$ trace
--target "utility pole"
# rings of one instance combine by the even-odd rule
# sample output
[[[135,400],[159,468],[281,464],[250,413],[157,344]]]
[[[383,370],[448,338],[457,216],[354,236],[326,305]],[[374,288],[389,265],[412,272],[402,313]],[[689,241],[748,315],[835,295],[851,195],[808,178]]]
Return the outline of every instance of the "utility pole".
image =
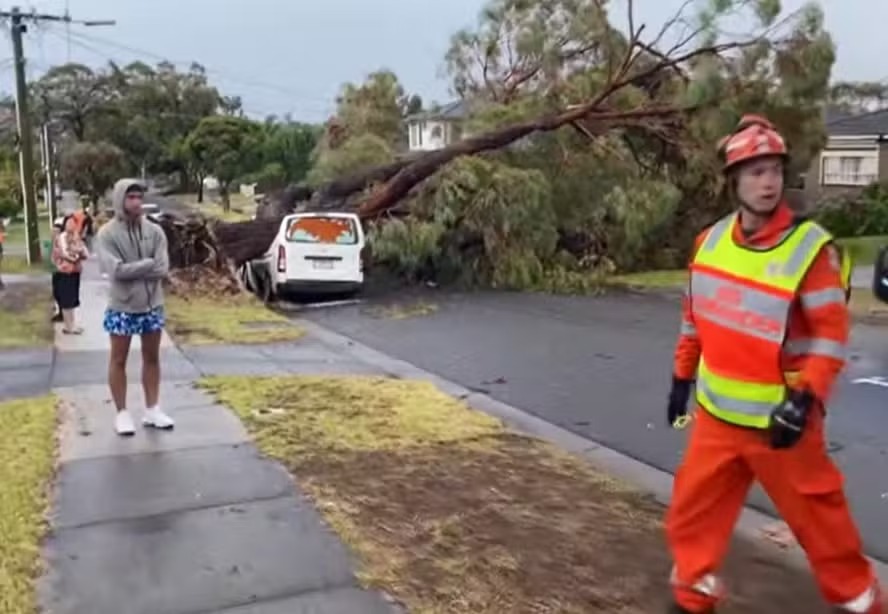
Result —
[[[34,183],[33,135],[30,120],[23,43],[23,34],[27,31],[26,20],[36,23],[43,21],[74,23],[89,26],[114,25],[115,21],[73,21],[69,14],[61,15],[41,14],[34,12],[24,13],[16,6],[9,11],[0,11],[0,18],[9,19],[13,50],[13,57],[15,73],[15,91],[17,122],[19,145],[20,173],[26,225],[26,238],[28,262],[32,264],[41,262],[41,254],[38,227],[37,205]],[[52,211],[54,200],[46,204]]]
[[[46,186],[45,191],[45,201],[47,205],[49,213],[49,223],[50,229],[58,215],[56,195],[55,149],[55,145],[52,139],[51,126],[49,123],[44,123],[41,128],[41,155]]]

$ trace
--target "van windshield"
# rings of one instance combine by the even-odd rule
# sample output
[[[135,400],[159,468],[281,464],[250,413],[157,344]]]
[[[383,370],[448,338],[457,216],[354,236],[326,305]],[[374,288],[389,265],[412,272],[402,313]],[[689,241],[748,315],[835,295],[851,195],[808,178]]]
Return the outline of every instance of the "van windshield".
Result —
[[[358,233],[355,221],[351,218],[325,216],[296,217],[289,222],[285,235],[287,241],[298,243],[314,243],[348,245],[354,245],[358,243]]]

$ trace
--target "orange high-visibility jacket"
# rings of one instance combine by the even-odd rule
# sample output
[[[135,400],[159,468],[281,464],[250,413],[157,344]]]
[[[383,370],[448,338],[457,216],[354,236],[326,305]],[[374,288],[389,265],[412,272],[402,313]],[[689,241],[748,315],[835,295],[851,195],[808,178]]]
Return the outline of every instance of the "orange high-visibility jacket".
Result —
[[[799,372],[793,386],[808,389],[821,401],[829,399],[835,380],[846,362],[832,352],[822,355],[812,352],[812,341],[822,340],[832,347],[843,347],[847,345],[850,325],[847,307],[844,303],[830,302],[823,304],[805,298],[820,296],[823,291],[834,290],[844,291],[839,254],[833,246],[828,245],[817,255],[804,278],[791,307],[781,367],[785,372]],[[697,334],[689,299],[686,295],[683,307],[682,330],[675,353],[674,372],[677,377],[691,379],[696,373],[701,355],[701,345]],[[794,222],[794,215],[787,205],[781,204],[777,212],[765,226],[749,237],[744,237],[739,225],[735,225],[733,239],[739,243],[761,248],[775,245]],[[697,236],[694,254],[698,250],[709,229]]]

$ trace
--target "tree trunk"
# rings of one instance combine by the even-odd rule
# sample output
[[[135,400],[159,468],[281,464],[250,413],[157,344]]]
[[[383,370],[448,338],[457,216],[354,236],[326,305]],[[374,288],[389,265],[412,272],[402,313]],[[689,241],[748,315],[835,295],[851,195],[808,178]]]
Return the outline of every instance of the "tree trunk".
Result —
[[[204,201],[204,177],[200,174],[198,174],[197,179],[198,179],[197,194],[197,203],[201,205]]]
[[[220,182],[219,186],[221,202],[222,206],[223,212],[227,213],[230,212],[230,205],[229,184]]]

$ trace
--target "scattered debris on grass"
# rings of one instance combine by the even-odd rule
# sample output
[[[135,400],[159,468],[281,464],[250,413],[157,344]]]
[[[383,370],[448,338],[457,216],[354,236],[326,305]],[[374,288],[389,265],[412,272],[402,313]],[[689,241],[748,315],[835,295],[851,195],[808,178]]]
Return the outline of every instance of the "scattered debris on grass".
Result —
[[[33,614],[38,611],[34,582],[40,573],[39,547],[47,527],[45,516],[48,504],[48,492],[55,465],[55,431],[56,421],[55,398],[51,396],[0,402],[0,482],[2,489],[0,501],[0,612],[7,614]]]
[[[25,282],[7,284],[0,294],[0,349],[9,349],[47,345],[52,342],[54,333],[51,321],[51,301],[48,283]]]
[[[645,614],[666,610],[670,564],[661,532],[662,507],[653,500],[595,471],[588,463],[540,441],[508,432],[499,422],[441,393],[430,383],[367,377],[237,377],[208,377],[200,383],[238,413],[261,449],[284,464],[294,475],[332,527],[362,559],[361,583],[391,594],[415,614],[576,614],[599,613]],[[737,540],[726,569],[735,593],[721,612],[730,613],[826,612],[808,574],[784,564],[759,542]]]
[[[166,306],[168,331],[177,341],[187,344],[254,344],[291,341],[301,338],[305,331],[280,315],[268,309],[252,295],[241,293],[233,295],[198,294],[188,299],[176,295],[167,297]]]
[[[226,297],[239,295],[244,293],[236,278],[226,270],[220,270],[209,266],[195,265],[190,267],[171,270],[166,281],[168,292],[184,299],[195,296],[206,297],[217,297],[226,301]]]

